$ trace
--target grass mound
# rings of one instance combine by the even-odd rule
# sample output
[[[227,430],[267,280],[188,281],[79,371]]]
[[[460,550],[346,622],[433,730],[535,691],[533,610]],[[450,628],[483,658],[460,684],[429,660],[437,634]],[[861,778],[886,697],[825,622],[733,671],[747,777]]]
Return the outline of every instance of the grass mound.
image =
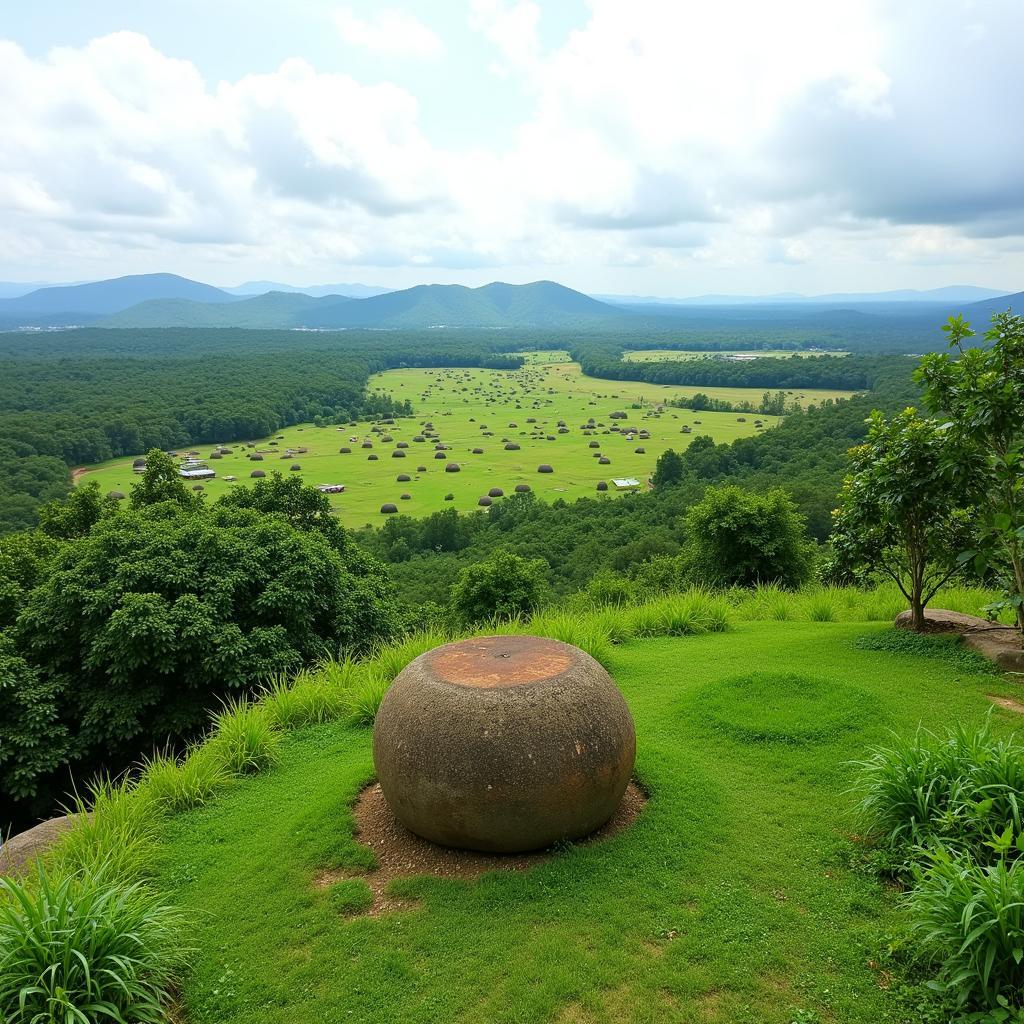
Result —
[[[859,649],[939,659],[949,665],[971,674],[999,674],[999,669],[992,662],[962,645],[958,637],[951,634],[919,634],[909,630],[895,627],[888,630],[868,634],[857,639],[855,643]]]
[[[704,689],[698,696],[698,706],[703,717],[716,728],[743,742],[804,744],[828,741],[842,732],[856,728],[872,717],[877,707],[873,698],[862,690],[806,674],[787,672],[754,672],[725,679]]]

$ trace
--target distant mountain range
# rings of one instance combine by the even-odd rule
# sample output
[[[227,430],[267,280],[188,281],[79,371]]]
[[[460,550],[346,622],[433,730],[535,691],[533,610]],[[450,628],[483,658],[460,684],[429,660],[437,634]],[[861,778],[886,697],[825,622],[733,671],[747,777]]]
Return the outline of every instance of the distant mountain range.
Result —
[[[939,302],[970,303],[1003,295],[999,290],[969,285],[953,285],[929,290],[906,289],[871,293],[832,293],[810,296],[794,292],[777,293],[769,295],[746,295],[706,294],[682,298],[618,295],[594,295],[600,300],[619,305],[692,305],[696,306],[783,305],[859,305],[872,303]]]
[[[283,329],[302,326],[306,313],[322,304],[332,306],[353,300],[337,295],[318,298],[301,293],[271,292],[248,298],[237,298],[227,303],[206,303],[183,299],[153,299],[137,304],[99,321],[97,326],[123,328],[188,327],[217,327]]]
[[[525,285],[494,283],[478,288],[449,285],[426,285],[359,299],[335,295],[315,297],[297,293],[272,292],[262,296],[234,301],[227,305],[163,299],[144,302],[102,320],[98,325],[108,327],[284,327],[318,329],[371,328],[375,329],[557,327],[618,323],[631,318],[629,313],[552,282],[537,282]]]
[[[93,317],[107,315],[118,312],[140,302],[153,299],[174,298],[210,303],[235,301],[235,297],[215,287],[171,274],[149,274],[128,276],[84,284],[41,288],[21,296],[0,301],[0,316],[31,316],[59,314],[82,314]]]
[[[237,286],[222,289],[237,296],[249,296],[260,295],[270,292],[302,293],[311,296],[319,297],[333,295],[354,298],[363,298],[383,294],[394,289],[356,283],[344,284],[331,284],[304,286],[296,286],[270,281],[250,281]]]
[[[769,296],[702,296],[689,300],[667,300],[622,296],[592,297],[547,280],[519,286],[497,282],[476,288],[453,285],[422,285],[398,291],[385,291],[363,285],[336,285],[372,295],[309,294],[329,285],[306,290],[280,285],[254,295],[242,290],[274,284],[253,281],[228,291],[172,274],[132,275],[85,284],[49,286],[0,300],[0,329],[93,325],[105,327],[213,327],[281,329],[572,328],[659,327],[666,330],[684,322],[694,325],[710,321],[788,320],[808,324],[849,323],[851,317],[872,323],[883,317],[943,319],[951,311],[963,312],[978,323],[1007,306],[1024,310],[1024,292],[1008,296],[975,286],[954,286],[922,292],[846,293],[807,297],[793,294]]]

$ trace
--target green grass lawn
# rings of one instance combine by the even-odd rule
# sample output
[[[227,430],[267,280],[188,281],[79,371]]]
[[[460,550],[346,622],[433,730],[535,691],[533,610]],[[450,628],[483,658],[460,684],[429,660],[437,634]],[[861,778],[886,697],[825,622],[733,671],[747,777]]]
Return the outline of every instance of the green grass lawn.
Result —
[[[516,484],[525,483],[547,501],[595,494],[598,481],[632,477],[645,484],[660,454],[669,447],[684,448],[697,434],[707,434],[722,443],[775,426],[779,418],[746,413],[697,413],[676,409],[657,410],[658,403],[695,392],[694,388],[631,382],[610,382],[584,377],[576,363],[558,361],[568,353],[545,353],[518,372],[469,369],[405,369],[388,371],[371,378],[369,388],[412,401],[415,416],[397,421],[385,440],[365,421],[353,426],[319,428],[309,424],[290,427],[256,445],[265,461],[250,463],[251,450],[233,443],[231,454],[210,463],[218,477],[201,485],[212,498],[247,480],[254,469],[290,473],[293,463],[308,484],[345,484],[346,493],[330,497],[345,525],[353,526],[382,522],[381,505],[391,501],[404,513],[421,517],[451,504],[462,512],[476,510],[478,499],[495,486],[511,494]],[[96,480],[104,493],[114,490],[127,494],[135,479],[129,458],[104,463],[76,476],[76,482]],[[700,388],[705,394],[735,402],[760,400],[764,389]],[[442,443],[452,446],[443,459],[436,460],[433,441],[415,442],[423,423],[432,421]],[[845,396],[848,392],[804,390],[790,396],[807,403]],[[630,441],[609,429],[616,423],[647,429],[651,437]],[[586,435],[582,429],[590,417],[605,425]],[[398,442],[409,443],[405,458],[392,458]],[[619,410],[629,412],[628,420],[614,421],[607,414]],[[503,438],[520,445],[519,451],[504,451]],[[459,473],[444,472],[449,460],[462,466]],[[554,473],[538,474],[538,465],[551,464]],[[291,457],[282,454],[286,448],[309,450]],[[570,432],[558,434],[557,421],[565,420]],[[611,464],[600,466],[594,452],[607,456]],[[212,445],[194,449],[206,458]],[[408,482],[396,481],[399,473],[411,476]],[[351,454],[340,454],[340,447],[351,447]],[[370,441],[374,448],[363,450],[362,442]],[[485,424],[494,436],[483,437]]]
[[[816,351],[787,349],[781,350],[750,350],[742,349],[709,351],[662,349],[642,349],[623,352],[623,361],[644,362],[655,362],[713,358],[721,356],[746,355],[762,358],[771,357],[778,358],[801,357],[813,357],[822,355],[847,356],[849,352],[838,350]]]
[[[493,873],[471,883],[424,878],[397,883],[416,908],[374,918],[346,914],[312,880],[322,869],[365,869],[371,860],[354,839],[350,803],[372,774],[369,731],[331,724],[290,734],[279,766],[234,788],[211,804],[170,820],[162,847],[159,886],[193,918],[194,968],[182,991],[188,1024],[307,1024],[311,1022],[561,1022],[747,1022],[751,1024],[910,1021],[878,968],[889,938],[901,930],[898,896],[865,873],[848,870],[851,761],[895,731],[979,721],[991,706],[985,694],[1010,692],[1007,685],[955,650],[937,657],[858,647],[858,637],[885,635],[878,623],[743,622],[730,634],[628,642],[615,650],[609,665],[635,716],[638,739],[637,772],[651,799],[634,827],[601,844],[576,846],[525,873]],[[996,709],[996,729],[1009,732],[1014,715]]]

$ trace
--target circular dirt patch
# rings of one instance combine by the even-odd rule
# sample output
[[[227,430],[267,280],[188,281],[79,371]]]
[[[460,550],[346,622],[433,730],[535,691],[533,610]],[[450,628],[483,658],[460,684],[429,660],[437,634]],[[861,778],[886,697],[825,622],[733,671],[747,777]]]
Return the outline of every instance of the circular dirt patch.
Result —
[[[827,679],[792,673],[757,672],[720,681],[703,688],[697,696],[697,708],[710,725],[744,742],[785,743],[801,744],[825,742],[840,733],[859,727],[876,715],[877,704],[873,697],[861,690]]]
[[[319,888],[329,888],[346,879],[362,879],[373,894],[373,901],[364,911],[371,916],[408,908],[409,901],[389,895],[385,891],[392,880],[422,876],[470,881],[489,871],[525,871],[558,855],[558,848],[523,854],[492,854],[442,847],[416,836],[401,825],[390,808],[378,783],[371,783],[359,795],[353,808],[357,840],[373,852],[378,865],[373,871],[363,874],[348,870],[326,871],[316,877],[315,882]],[[630,827],[638,818],[648,799],[642,787],[631,780],[616,811],[605,825],[579,842],[585,844],[603,841]]]

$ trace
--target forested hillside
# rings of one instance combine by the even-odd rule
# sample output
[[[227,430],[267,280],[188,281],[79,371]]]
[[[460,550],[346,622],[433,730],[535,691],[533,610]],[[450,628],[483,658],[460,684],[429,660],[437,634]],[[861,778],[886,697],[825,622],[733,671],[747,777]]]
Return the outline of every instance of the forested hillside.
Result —
[[[0,336],[0,531],[32,525],[39,504],[68,492],[70,467],[149,449],[265,436],[283,426],[303,422],[336,422],[392,410],[386,396],[364,397],[365,380],[374,372],[399,365],[515,367],[518,363],[476,338],[347,332],[342,338],[292,332],[208,330],[96,331]]]

